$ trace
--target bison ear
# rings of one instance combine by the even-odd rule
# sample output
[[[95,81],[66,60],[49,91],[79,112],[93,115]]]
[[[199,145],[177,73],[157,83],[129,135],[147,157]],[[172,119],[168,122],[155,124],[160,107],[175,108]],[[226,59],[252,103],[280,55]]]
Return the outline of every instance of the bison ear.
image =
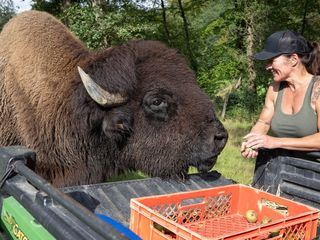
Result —
[[[133,131],[132,129],[133,125],[133,116],[132,114],[129,110],[116,108],[112,110],[108,112],[108,113],[104,118],[102,124],[102,129],[105,134],[109,139],[113,139],[117,142],[121,142],[125,141],[128,137],[130,137]]]
[[[105,90],[96,83],[95,82],[88,74],[83,71],[81,67],[78,66],[78,71],[85,88],[92,99],[99,104],[105,107],[116,105],[120,105],[126,102],[128,97],[124,97],[119,94],[112,94]]]

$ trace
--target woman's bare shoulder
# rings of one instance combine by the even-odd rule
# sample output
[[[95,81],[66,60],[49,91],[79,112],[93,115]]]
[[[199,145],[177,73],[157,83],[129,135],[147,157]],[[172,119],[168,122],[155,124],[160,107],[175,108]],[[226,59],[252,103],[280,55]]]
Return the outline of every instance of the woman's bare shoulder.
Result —
[[[278,92],[279,91],[280,83],[281,82],[272,82],[269,87],[270,90],[270,87],[273,92]]]
[[[279,91],[280,83],[278,82],[273,82],[269,85],[267,95],[266,97],[270,99],[268,100],[272,100],[273,102],[275,101]]]

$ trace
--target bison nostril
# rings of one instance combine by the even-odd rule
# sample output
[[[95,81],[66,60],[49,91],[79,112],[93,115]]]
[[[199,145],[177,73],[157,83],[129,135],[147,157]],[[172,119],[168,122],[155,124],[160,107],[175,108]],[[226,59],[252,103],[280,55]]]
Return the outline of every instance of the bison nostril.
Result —
[[[220,141],[227,140],[228,136],[228,135],[227,131],[223,129],[224,130],[220,130],[216,131],[214,135],[215,135],[214,138],[215,140]]]
[[[223,140],[227,138],[228,136],[229,135],[225,132],[220,132],[215,134],[215,139],[218,140]]]
[[[214,139],[215,145],[216,145],[218,149],[222,150],[224,147],[227,141],[228,137],[228,133],[225,131],[222,131],[215,133]]]

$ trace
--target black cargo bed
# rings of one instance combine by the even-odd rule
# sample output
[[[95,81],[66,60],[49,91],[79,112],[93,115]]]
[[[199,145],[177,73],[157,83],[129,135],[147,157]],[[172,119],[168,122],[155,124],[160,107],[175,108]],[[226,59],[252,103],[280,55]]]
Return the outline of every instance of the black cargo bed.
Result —
[[[133,198],[171,193],[201,189],[232,184],[232,180],[225,179],[220,173],[215,171],[213,172],[198,174],[192,174],[189,179],[184,181],[168,180],[163,180],[159,178],[149,178],[145,179],[115,182],[91,185],[86,185],[64,188],[61,190],[69,195],[93,212],[106,215],[118,221],[127,226],[129,225],[130,213],[130,199]]]
[[[2,181],[0,181],[0,203],[11,196],[18,201],[31,215],[30,222],[35,220],[39,223],[51,234],[57,239],[70,239],[85,240],[112,239],[117,240],[124,239],[128,239],[127,235],[122,231],[118,231],[112,224],[110,224],[95,215],[99,213],[110,217],[126,226],[129,226],[130,212],[130,198],[194,190],[230,184],[233,182],[224,178],[217,172],[191,175],[189,180],[184,181],[166,180],[162,180],[159,178],[151,178],[140,180],[136,180],[89,185],[84,185],[58,189],[54,187],[34,172],[33,171],[35,164],[35,152],[22,146],[12,146],[8,147],[0,148],[0,176],[2,176]],[[0,237],[4,234],[0,228]]]

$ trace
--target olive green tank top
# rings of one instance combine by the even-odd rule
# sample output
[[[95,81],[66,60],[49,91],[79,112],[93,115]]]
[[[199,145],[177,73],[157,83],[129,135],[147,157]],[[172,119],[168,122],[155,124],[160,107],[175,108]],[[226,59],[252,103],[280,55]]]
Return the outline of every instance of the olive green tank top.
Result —
[[[294,114],[287,114],[283,113],[281,108],[284,89],[285,83],[283,82],[280,83],[278,95],[276,101],[274,115],[271,122],[271,135],[277,137],[302,137],[314,134],[318,132],[317,121],[317,116],[316,112],[312,109],[311,104],[311,98],[313,86],[315,81],[315,76],[311,80],[304,98],[304,101],[300,111]]]

